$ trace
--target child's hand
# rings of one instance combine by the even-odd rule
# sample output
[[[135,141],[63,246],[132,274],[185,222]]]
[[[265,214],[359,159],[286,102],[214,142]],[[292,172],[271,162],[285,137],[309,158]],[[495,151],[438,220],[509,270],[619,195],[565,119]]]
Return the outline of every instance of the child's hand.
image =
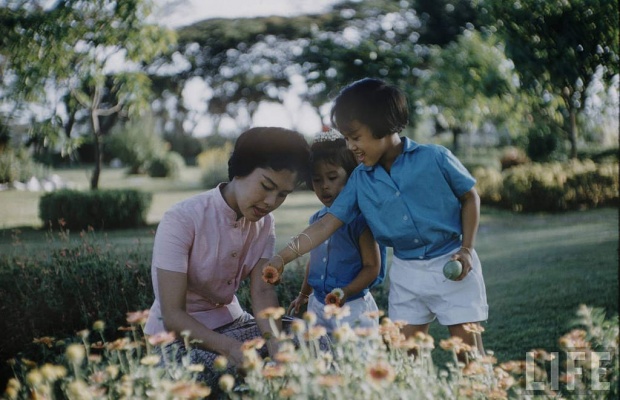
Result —
[[[309,297],[303,293],[301,292],[300,292],[296,299],[293,300],[287,310],[287,314],[291,315],[295,315],[299,314],[302,306],[308,303],[308,301]]]
[[[472,255],[470,250],[466,247],[462,247],[450,258],[453,260],[457,260],[462,263],[463,270],[461,274],[455,281],[461,281],[471,272],[472,268]]]

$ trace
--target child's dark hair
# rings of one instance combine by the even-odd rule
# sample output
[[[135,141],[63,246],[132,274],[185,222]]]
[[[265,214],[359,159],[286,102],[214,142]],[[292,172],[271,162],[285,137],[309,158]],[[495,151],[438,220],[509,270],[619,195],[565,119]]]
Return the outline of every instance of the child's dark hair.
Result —
[[[349,177],[358,164],[353,153],[348,148],[344,138],[339,138],[334,140],[318,141],[313,143],[311,147],[311,166],[313,169],[315,165],[320,162],[324,162],[342,167]],[[307,184],[310,189],[312,188],[312,176],[310,175],[307,181]]]
[[[374,137],[379,139],[394,133],[399,133],[407,126],[409,114],[406,96],[397,87],[389,85],[382,80],[371,78],[365,78],[351,84],[343,89],[335,100],[331,112],[331,122],[339,131],[346,132],[351,121],[355,120],[369,127]]]
[[[303,135],[295,131],[277,127],[256,127],[243,132],[238,138],[228,162],[228,172],[229,180],[232,180],[235,176],[244,177],[250,174],[257,168],[270,168],[276,171],[286,169],[297,173],[297,184],[307,181],[310,175],[310,148]]]

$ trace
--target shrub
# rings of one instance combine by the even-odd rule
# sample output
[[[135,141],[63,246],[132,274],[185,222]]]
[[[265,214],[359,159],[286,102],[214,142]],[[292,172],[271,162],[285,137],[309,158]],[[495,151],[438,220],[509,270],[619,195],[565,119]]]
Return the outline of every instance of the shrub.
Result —
[[[483,204],[494,205],[499,204],[502,199],[503,181],[503,177],[501,172],[494,168],[486,168],[478,167],[473,170],[472,174],[476,180],[476,189]]]
[[[529,164],[512,168],[503,172],[503,187],[501,195],[502,203],[509,206],[516,211],[526,211],[530,212],[543,211],[560,211],[615,204],[619,198],[618,171],[618,164],[607,163],[598,165],[590,160],[582,162],[573,160],[566,163]]]
[[[44,166],[33,161],[26,151],[26,150],[22,148],[15,150],[9,147],[7,147],[0,151],[0,183],[10,183],[16,181],[25,182],[32,177],[43,177],[45,174],[45,168]]]
[[[527,135],[527,143],[526,152],[528,157],[533,161],[538,162],[549,161],[555,151],[559,149],[561,142],[561,140],[558,135],[551,133],[547,127],[537,126],[530,130]]]
[[[124,126],[120,129],[115,131],[107,138],[105,143],[107,152],[120,160],[124,165],[128,166],[128,173],[133,174],[141,173],[145,172],[149,162],[154,159],[163,156],[168,150],[168,144],[159,136],[155,132],[155,125],[151,118],[147,118],[142,120],[132,121]]]
[[[525,153],[522,149],[515,147],[507,147],[504,151],[500,159],[501,169],[504,170],[530,162],[530,161]]]
[[[38,253],[20,251],[19,243],[14,244],[14,249],[0,255],[0,313],[4,316],[0,320],[0,359],[5,360],[21,352],[23,357],[47,361],[46,355],[54,351],[54,347],[41,349],[37,346],[31,346],[33,338],[43,336],[61,338],[73,335],[94,320],[101,319],[113,325],[106,331],[111,339],[118,334],[115,327],[125,322],[125,313],[134,309],[150,307],[154,298],[150,278],[150,255],[139,244],[121,248],[101,239],[94,231],[90,230],[81,234],[79,240],[74,240],[67,231],[49,234],[49,244]]]
[[[218,147],[204,151],[197,158],[197,162],[203,172],[202,180],[203,186],[207,189],[213,188],[219,183],[228,181],[228,162],[233,146],[230,142],[226,142],[222,147]]]
[[[181,170],[186,166],[183,158],[180,154],[171,151],[162,156],[156,157],[148,163],[148,175],[152,177],[161,178],[176,178],[180,176]]]
[[[39,216],[43,223],[55,228],[62,227],[69,229],[81,230],[90,227],[97,229],[107,229],[132,228],[146,225],[146,216],[152,200],[152,194],[130,189],[118,190],[95,190],[91,191],[63,190],[45,194],[41,197],[39,205]]]
[[[180,154],[187,165],[196,165],[196,158],[203,150],[203,144],[201,140],[188,134],[180,133],[164,134],[164,140],[170,144],[170,150]]]

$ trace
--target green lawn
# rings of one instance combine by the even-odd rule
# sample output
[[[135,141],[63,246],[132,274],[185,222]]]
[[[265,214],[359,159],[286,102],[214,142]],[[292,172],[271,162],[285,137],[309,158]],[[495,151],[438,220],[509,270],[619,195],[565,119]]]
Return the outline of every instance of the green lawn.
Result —
[[[611,313],[618,313],[618,210],[610,208],[557,214],[518,214],[483,207],[480,228],[476,247],[482,261],[490,309],[489,319],[485,326],[485,347],[494,351],[499,360],[524,359],[526,351],[536,347],[557,352],[557,339],[566,332],[579,304],[601,307]],[[199,171],[189,168],[178,181],[140,177],[126,177],[119,170],[105,170],[101,182],[103,187],[137,187],[154,193],[154,202],[149,214],[150,226],[143,229],[106,232],[107,240],[118,246],[135,246],[139,241],[149,252],[156,223],[167,208],[174,203],[199,192]],[[15,238],[15,228],[19,227],[20,251],[34,251],[46,243],[46,230],[27,227],[41,227],[37,217],[37,205],[40,194],[14,191],[0,192],[0,252],[12,251]],[[275,214],[277,224],[278,248],[307,225],[308,218],[320,205],[314,194],[306,191],[292,194]],[[69,177],[81,187],[88,187],[88,176],[83,170],[60,171],[62,177]],[[447,329],[434,324],[430,331],[437,339],[447,337]],[[377,290],[383,294],[378,301],[380,308],[386,309],[386,286]]]

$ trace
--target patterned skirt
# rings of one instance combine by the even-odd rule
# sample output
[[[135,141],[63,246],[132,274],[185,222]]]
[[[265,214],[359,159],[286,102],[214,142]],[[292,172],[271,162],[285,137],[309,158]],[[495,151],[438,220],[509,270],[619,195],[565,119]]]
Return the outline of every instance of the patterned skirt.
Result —
[[[209,386],[216,391],[218,382],[220,376],[227,373],[237,377],[238,381],[240,379],[236,366],[229,366],[227,370],[221,371],[216,371],[213,366],[214,361],[219,354],[203,349],[192,347],[189,352],[189,359],[191,364],[204,365],[204,371],[198,375],[198,379]],[[230,323],[219,328],[214,329],[214,331],[232,338],[240,342],[243,342],[263,336],[253,316],[246,311],[242,316]],[[171,343],[165,347],[166,356],[167,360],[174,356],[177,362],[181,363],[182,359],[187,356],[187,350],[184,345],[183,340],[179,339]],[[319,347],[321,351],[331,351],[331,344],[329,338],[326,336],[319,338]],[[294,319],[285,315],[282,319],[282,329],[286,332],[290,332],[290,324]],[[263,346],[259,351],[259,355],[263,358],[268,356],[267,346]],[[294,345],[298,345],[297,339],[293,339]]]

